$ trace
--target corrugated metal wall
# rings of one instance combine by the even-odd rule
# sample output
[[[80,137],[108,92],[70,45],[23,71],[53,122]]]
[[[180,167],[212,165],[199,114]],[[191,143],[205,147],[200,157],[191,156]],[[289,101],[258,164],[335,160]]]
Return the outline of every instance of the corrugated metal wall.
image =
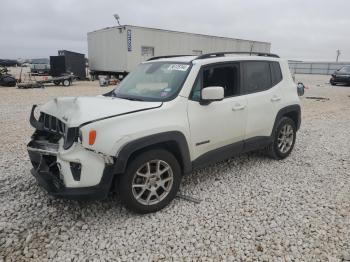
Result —
[[[254,52],[263,52],[270,53],[270,43],[230,38],[212,36],[197,34],[178,32],[148,28],[130,26],[126,26],[127,30],[130,30],[132,40],[131,42],[132,50],[127,52],[128,62],[127,68],[129,72],[139,63],[146,60],[151,57],[142,56],[141,51],[143,46],[154,48],[154,56],[190,54],[198,55],[201,51],[202,54],[213,52],[228,51],[250,51],[252,43]]]
[[[126,56],[127,52],[126,31],[114,28],[105,29],[92,32],[87,34],[88,42],[88,52],[89,66],[90,70],[103,71],[110,71],[121,72],[126,70],[127,58]]]
[[[299,62],[289,61],[289,66],[292,74],[315,74],[326,75],[330,75],[335,71],[343,66],[348,65],[350,65],[350,62],[338,62],[340,63],[332,62]]]
[[[180,32],[150,28],[126,25],[121,27],[115,27],[103,29],[88,33],[88,54],[90,70],[99,71],[107,71],[116,72],[131,71],[137,64],[148,59],[152,56],[192,54],[197,55],[211,52],[224,51],[250,51],[252,43],[254,52],[270,52],[271,44],[266,42],[212,36]]]

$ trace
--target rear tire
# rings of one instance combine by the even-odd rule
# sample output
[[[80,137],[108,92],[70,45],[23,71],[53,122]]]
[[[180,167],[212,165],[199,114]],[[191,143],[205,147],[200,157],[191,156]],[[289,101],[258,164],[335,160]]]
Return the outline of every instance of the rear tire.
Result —
[[[266,149],[268,156],[274,159],[279,160],[286,158],[290,154],[294,147],[296,136],[296,126],[295,122],[291,119],[287,117],[282,117],[279,121],[273,133],[273,141]]]
[[[124,174],[119,177],[116,185],[122,204],[128,209],[134,212],[144,214],[158,211],[166,206],[175,198],[179,188],[182,176],[180,165],[174,156],[168,151],[160,149],[154,149],[152,150],[144,151],[132,159],[128,165]]]

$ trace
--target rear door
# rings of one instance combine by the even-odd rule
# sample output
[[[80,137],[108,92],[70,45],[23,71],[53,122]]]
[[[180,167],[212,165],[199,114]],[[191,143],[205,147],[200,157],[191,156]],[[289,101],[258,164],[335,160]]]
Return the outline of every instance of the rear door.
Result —
[[[248,111],[245,135],[245,139],[264,136],[270,136],[272,131],[276,115],[281,106],[283,98],[281,91],[280,92],[282,77],[281,70],[278,62],[264,61],[244,61],[242,64],[242,91],[247,100],[247,111]]]

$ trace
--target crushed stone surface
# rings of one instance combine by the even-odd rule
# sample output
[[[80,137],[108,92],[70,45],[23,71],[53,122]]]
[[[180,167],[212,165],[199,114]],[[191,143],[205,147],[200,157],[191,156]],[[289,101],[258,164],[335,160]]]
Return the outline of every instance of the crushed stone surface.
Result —
[[[42,104],[56,96],[98,95],[109,91],[112,87],[100,88],[97,82],[75,82],[72,87],[50,86],[44,89],[20,90],[13,88],[0,88],[0,127],[0,261],[194,261],[350,261],[350,87],[341,86],[331,87],[326,76],[296,75],[297,79],[307,86],[305,96],[327,97],[331,100],[319,101],[302,98],[302,124],[297,136],[296,146],[290,157],[281,161],[269,159],[260,152],[245,154],[196,171],[182,180],[181,193],[201,199],[199,205],[176,197],[170,205],[160,212],[144,215],[137,215],[124,209],[115,195],[103,201],[82,202],[54,199],[39,187],[30,173],[31,165],[25,148],[33,131],[29,124],[29,115],[32,104]]]

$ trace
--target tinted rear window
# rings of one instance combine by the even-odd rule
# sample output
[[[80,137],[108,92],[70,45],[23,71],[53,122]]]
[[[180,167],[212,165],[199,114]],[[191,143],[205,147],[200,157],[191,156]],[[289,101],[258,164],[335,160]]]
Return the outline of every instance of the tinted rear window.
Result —
[[[271,74],[269,62],[265,61],[246,61],[248,62],[243,62],[243,71],[244,69],[243,77],[244,81],[243,92],[247,94],[247,93],[251,93],[263,91],[268,89],[272,86],[271,83]]]

